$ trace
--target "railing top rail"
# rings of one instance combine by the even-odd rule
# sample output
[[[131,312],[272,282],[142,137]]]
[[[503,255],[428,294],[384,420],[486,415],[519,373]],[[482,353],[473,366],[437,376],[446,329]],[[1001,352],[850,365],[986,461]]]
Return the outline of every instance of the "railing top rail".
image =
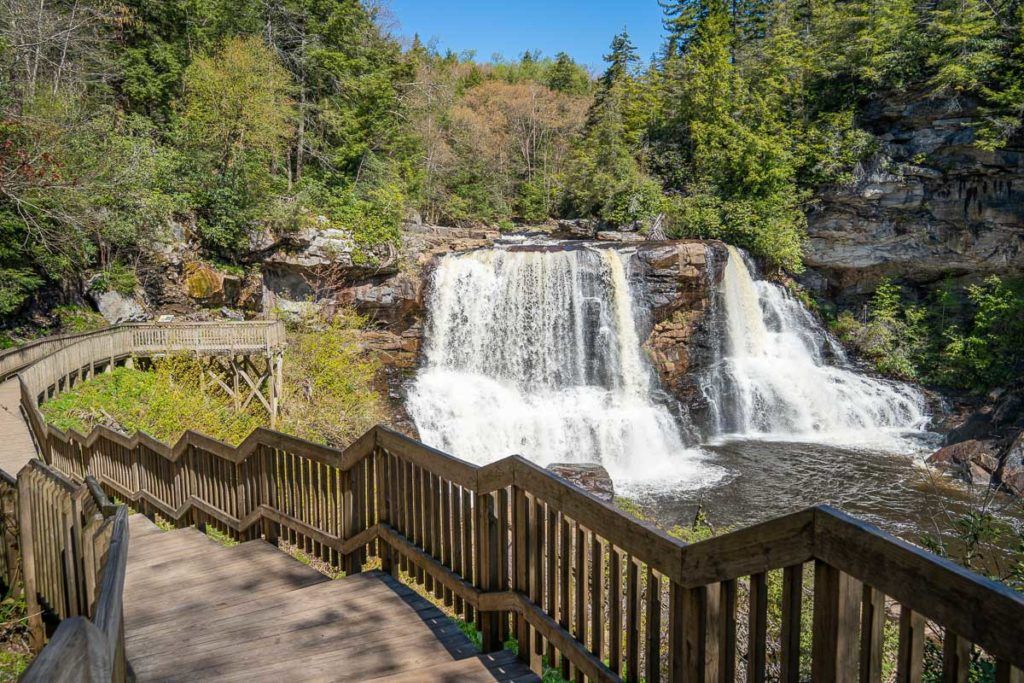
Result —
[[[814,507],[814,557],[870,585],[979,646],[995,656],[1013,662],[1018,668],[1024,668],[1024,648],[1021,643],[1020,627],[1024,622],[1024,594],[887,533],[875,526],[828,506]]]
[[[109,548],[105,564],[96,605],[94,622],[104,634],[112,651],[116,644],[119,633],[123,611],[125,577],[127,566],[129,539],[128,511],[126,505],[118,505],[114,516]]]

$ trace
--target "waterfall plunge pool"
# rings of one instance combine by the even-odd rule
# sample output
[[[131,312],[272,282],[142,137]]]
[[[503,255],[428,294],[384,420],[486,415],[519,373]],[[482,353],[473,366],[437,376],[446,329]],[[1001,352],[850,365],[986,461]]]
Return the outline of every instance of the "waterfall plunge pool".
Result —
[[[620,494],[633,499],[665,526],[688,525],[701,505],[715,526],[741,527],[816,504],[829,503],[905,536],[949,527],[949,517],[978,506],[971,491],[924,467],[919,458],[934,447],[923,396],[913,387],[864,375],[848,362],[841,348],[798,301],[777,284],[756,279],[756,270],[743,254],[732,247],[710,317],[718,343],[715,360],[700,379],[709,410],[708,425],[694,425],[659,389],[637,335],[644,317],[641,294],[633,289],[631,248],[551,242],[528,244],[514,240],[511,244],[443,257],[433,273],[423,363],[408,396],[408,407],[424,442],[480,465],[516,452],[544,466],[553,462],[599,462],[607,468]],[[688,435],[700,431],[708,436],[701,444]]]

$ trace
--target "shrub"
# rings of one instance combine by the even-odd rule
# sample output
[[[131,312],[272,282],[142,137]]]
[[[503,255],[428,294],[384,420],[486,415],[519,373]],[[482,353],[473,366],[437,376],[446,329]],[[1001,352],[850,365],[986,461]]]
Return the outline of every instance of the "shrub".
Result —
[[[342,311],[329,320],[318,318],[307,319],[293,325],[284,361],[285,391],[281,420],[282,430],[309,440],[343,448],[387,417],[384,402],[373,385],[380,365],[362,347],[359,331],[366,321],[351,312]]]
[[[43,412],[49,422],[63,430],[74,429],[85,434],[98,424],[116,425],[127,434],[142,431],[166,443],[174,443],[188,429],[237,445],[254,429],[264,423],[266,417],[255,406],[251,411],[236,411],[231,399],[204,384],[202,377],[203,368],[197,359],[185,356],[173,356],[155,361],[152,372],[121,367],[86,382],[75,389],[43,405]]]
[[[32,294],[43,284],[43,280],[31,270],[25,269],[0,268],[0,316],[5,316],[14,313],[24,305]]]
[[[85,307],[72,305],[56,307],[53,312],[57,318],[60,332],[73,334],[93,331],[107,327],[107,322],[101,315]]]
[[[867,322],[858,321],[849,311],[842,312],[832,329],[845,342],[850,344],[862,355],[869,359],[879,372],[905,380],[920,379],[919,364],[928,347],[928,331],[925,325],[926,312],[923,308],[903,305],[899,287],[887,279],[880,283],[869,305]]]
[[[1013,380],[1024,370],[1024,345],[1020,344],[1024,336],[1024,281],[1005,282],[997,276],[991,276],[979,284],[970,285],[967,289],[968,298],[974,309],[973,319],[962,329],[954,324],[945,331],[947,342],[941,352],[937,379],[945,384],[982,390]]]
[[[136,273],[132,268],[120,263],[113,263],[93,277],[90,288],[94,292],[103,293],[113,291],[125,296],[131,296],[140,284]]]

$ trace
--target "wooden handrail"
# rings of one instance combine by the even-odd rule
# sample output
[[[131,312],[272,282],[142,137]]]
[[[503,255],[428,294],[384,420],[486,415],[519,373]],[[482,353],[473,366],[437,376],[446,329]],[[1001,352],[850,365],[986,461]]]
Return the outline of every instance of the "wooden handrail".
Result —
[[[125,656],[123,607],[129,536],[127,509],[122,504],[113,515],[109,546],[101,574],[102,582],[94,613],[91,619],[84,616],[71,617],[62,621],[49,641],[22,676],[23,682],[85,681],[93,683],[108,682],[119,683],[126,680],[127,668]]]
[[[614,680],[615,672],[606,666],[601,676],[595,668],[602,659],[558,620],[559,606],[549,604],[545,592],[562,577],[548,574],[549,514],[569,525],[569,555],[575,554],[577,541],[599,548],[604,566],[613,559],[621,563],[616,573],[623,587],[619,629],[646,622],[647,603],[634,605],[653,575],[666,598],[653,604],[684,615],[693,601],[718,603],[717,591],[740,580],[815,561],[884,594],[978,646],[1000,661],[1024,668],[1024,654],[1009,624],[1024,623],[1024,596],[934,556],[827,507],[817,507],[690,545],[639,521],[516,455],[479,468],[378,426],[341,452],[267,430],[257,430],[237,448],[191,433],[170,447],[140,435],[125,437],[99,427],[88,436],[68,435],[71,453],[100,484],[144,510],[157,511],[176,524],[211,524],[238,538],[283,537],[347,571],[357,571],[367,554],[379,554],[390,572],[403,567],[442,598],[457,602],[500,642],[510,613],[523,624],[511,632],[548,643],[589,676]],[[643,643],[622,643],[618,666],[641,665]],[[456,559],[452,540],[456,533],[471,561]],[[683,632],[696,627],[681,618],[668,629]],[[574,563],[564,590],[577,591]],[[204,481],[207,493],[189,488],[191,480]],[[525,501],[526,517],[517,517],[516,501]],[[567,560],[556,542],[556,565]],[[178,483],[152,477],[164,471]],[[177,465],[177,469],[156,466],[160,462]],[[502,528],[510,544],[500,543]],[[567,637],[577,642],[567,652]],[[185,496],[174,500],[172,488]]]

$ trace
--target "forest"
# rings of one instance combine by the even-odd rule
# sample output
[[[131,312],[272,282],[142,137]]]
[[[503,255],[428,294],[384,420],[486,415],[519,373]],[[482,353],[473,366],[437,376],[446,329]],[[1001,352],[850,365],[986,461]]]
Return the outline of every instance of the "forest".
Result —
[[[625,31],[611,40],[603,73],[593,74],[564,53],[549,57],[528,50],[511,59],[442,52],[417,38],[403,42],[388,25],[386,7],[357,1],[285,0],[51,1],[3,0],[0,44],[0,316],[15,316],[47,291],[73,301],[91,274],[131,280],[135,263],[177,223],[211,259],[230,264],[246,260],[253,235],[289,233],[321,219],[350,232],[369,261],[374,247],[399,240],[402,220],[415,215],[432,224],[510,227],[562,217],[591,218],[608,225],[673,237],[723,238],[791,275],[801,272],[807,211],[813,210],[815,188],[850,182],[858,162],[874,152],[875,138],[857,125],[864,104],[897,91],[943,102],[953,117],[964,101],[979,102],[983,116],[974,126],[978,145],[995,149],[1018,135],[1024,110],[1024,5],[1016,0],[662,0],[665,42],[649,60],[639,54]],[[878,350],[878,336],[839,321],[842,333],[874,355],[899,354],[906,334]],[[945,350],[948,330],[939,325],[930,346]],[[915,376],[905,366],[893,374]],[[1007,305],[1021,307],[1018,294]]]

